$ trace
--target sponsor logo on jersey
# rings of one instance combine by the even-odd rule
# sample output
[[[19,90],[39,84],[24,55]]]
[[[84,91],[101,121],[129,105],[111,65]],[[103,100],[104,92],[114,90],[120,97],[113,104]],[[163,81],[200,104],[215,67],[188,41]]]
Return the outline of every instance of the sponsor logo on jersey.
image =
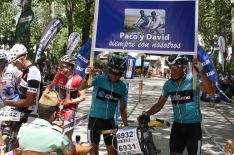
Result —
[[[104,101],[108,101],[116,103],[118,103],[118,101],[120,97],[120,95],[104,88],[99,87],[97,91],[97,95],[96,98],[101,100]]]
[[[169,93],[169,94],[171,98],[172,103],[175,104],[184,104],[188,103],[193,102],[193,90],[183,90],[185,91],[170,92]]]

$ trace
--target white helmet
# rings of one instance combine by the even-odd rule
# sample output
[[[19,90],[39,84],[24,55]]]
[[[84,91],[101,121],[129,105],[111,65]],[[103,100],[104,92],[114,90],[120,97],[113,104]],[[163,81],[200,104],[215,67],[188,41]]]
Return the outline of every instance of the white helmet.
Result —
[[[13,62],[14,61],[20,57],[28,53],[27,50],[27,48],[22,44],[15,44],[10,50],[9,58],[9,62]]]
[[[66,55],[65,55],[61,57],[60,60],[62,62],[68,63],[74,65],[75,67],[76,63],[76,58],[72,56]]]
[[[8,55],[6,50],[0,49],[0,60],[3,60],[8,61]]]

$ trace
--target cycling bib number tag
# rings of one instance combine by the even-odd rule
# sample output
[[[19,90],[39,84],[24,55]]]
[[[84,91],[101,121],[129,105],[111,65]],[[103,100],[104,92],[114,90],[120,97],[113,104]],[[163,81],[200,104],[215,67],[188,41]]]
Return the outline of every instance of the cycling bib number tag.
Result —
[[[123,129],[119,129],[117,133],[116,132],[117,143],[117,147],[118,153],[122,155],[126,155],[137,154],[142,153],[141,150],[137,136],[137,132],[136,128],[125,128]]]
[[[16,111],[12,109],[8,109],[2,108],[0,110],[0,120],[3,121],[19,121],[20,119],[21,112]]]

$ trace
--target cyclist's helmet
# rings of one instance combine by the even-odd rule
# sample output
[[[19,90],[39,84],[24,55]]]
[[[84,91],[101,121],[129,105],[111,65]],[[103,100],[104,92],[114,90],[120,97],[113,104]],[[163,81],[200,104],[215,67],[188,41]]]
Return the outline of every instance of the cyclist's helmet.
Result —
[[[63,56],[59,59],[61,60],[59,61],[64,62],[74,66],[76,65],[76,58],[72,56],[66,55]]]
[[[6,50],[0,49],[0,61],[8,61],[8,57],[7,52]]]
[[[113,54],[109,56],[108,59],[108,66],[111,72],[116,74],[117,75],[122,76],[124,72],[126,69],[126,57],[114,54]]]
[[[16,44],[11,48],[9,54],[10,52],[9,57],[9,62],[12,62],[16,60],[20,57],[27,54],[28,52],[27,53],[27,48],[22,44]]]
[[[155,16],[156,14],[155,10],[154,12],[153,10],[151,13],[152,16]]]
[[[184,56],[180,55],[171,55],[167,58],[166,63],[169,67],[170,66],[175,64],[180,65],[187,65],[188,62],[188,58]]]

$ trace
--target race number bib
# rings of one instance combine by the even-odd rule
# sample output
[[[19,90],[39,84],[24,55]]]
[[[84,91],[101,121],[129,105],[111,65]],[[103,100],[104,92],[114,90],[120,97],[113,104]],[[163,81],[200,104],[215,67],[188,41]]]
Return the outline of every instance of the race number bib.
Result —
[[[119,129],[117,133],[116,132],[117,143],[117,147],[118,153],[122,155],[126,155],[137,154],[142,153],[141,150],[137,136],[137,132],[136,128],[125,128],[123,129]]]
[[[20,119],[21,112],[15,110],[7,107],[3,107],[5,108],[1,108],[0,111],[0,121],[19,121]]]

